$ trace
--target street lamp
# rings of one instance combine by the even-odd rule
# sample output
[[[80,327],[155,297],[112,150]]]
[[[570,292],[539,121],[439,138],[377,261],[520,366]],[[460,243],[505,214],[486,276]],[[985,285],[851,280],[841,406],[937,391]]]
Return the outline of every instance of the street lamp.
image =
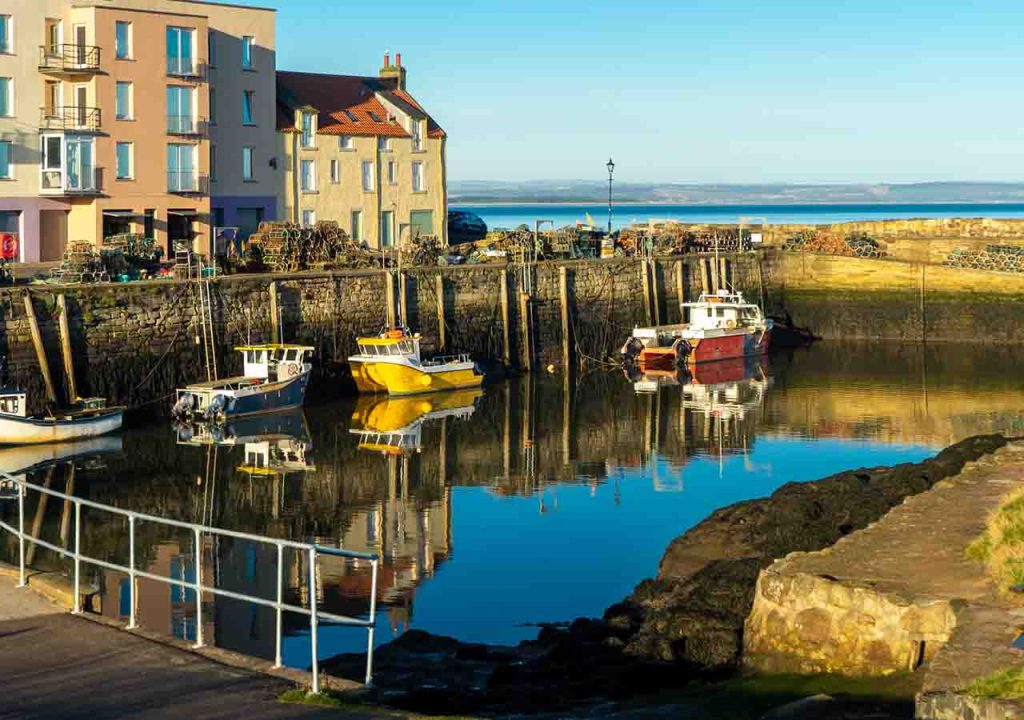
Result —
[[[611,234],[612,230],[612,197],[613,175],[615,167],[615,164],[611,158],[609,158],[607,166],[609,177],[608,206],[608,233]]]

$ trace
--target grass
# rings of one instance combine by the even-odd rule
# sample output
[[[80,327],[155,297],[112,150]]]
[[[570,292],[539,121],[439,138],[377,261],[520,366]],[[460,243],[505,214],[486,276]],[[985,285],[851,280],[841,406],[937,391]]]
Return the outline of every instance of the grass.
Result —
[[[985,532],[968,546],[965,553],[968,558],[985,564],[988,573],[995,582],[1001,593],[1006,595],[1015,594],[1010,590],[1015,586],[1024,585],[1024,487],[1009,494],[988,520]]]
[[[285,703],[309,705],[347,711],[353,715],[353,719],[361,717],[368,718],[394,718],[398,720],[422,720],[428,717],[414,713],[410,713],[378,706],[357,703],[347,700],[339,693],[327,690],[316,696],[301,687],[288,691],[279,696],[278,700]],[[474,720],[466,716],[453,716],[449,715],[439,716],[431,715],[429,720]]]
[[[977,679],[964,688],[963,692],[973,697],[986,698],[1019,699],[1024,697],[1024,668],[1019,667],[1000,670],[981,678]]]

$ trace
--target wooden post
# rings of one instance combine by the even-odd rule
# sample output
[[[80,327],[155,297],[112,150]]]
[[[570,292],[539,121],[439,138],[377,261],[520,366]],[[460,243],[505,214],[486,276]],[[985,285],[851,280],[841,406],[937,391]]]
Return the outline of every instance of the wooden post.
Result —
[[[687,301],[686,295],[685,278],[685,265],[683,261],[679,260],[676,265],[676,274],[677,298],[679,306],[679,314],[680,312],[679,323],[686,323],[685,314],[681,304]]]
[[[270,297],[271,343],[281,343],[281,335],[279,307],[278,285],[276,281],[272,281],[269,287]]]
[[[650,278],[647,260],[641,260],[641,273],[644,315],[646,324],[650,325],[653,320],[650,303]]]
[[[389,328],[395,327],[396,323],[395,303],[394,280],[392,273],[388,270],[384,270],[385,291],[386,305],[386,323]]]
[[[508,273],[507,269],[500,270],[500,297],[503,328],[503,361],[506,366],[511,366],[511,348],[509,294]]]
[[[720,277],[719,284],[719,288],[728,289],[731,285],[729,276],[730,264],[728,258],[721,258],[719,261],[719,273]]]
[[[570,371],[573,352],[569,298],[568,275],[568,268],[562,265],[559,269],[560,302],[563,348],[563,371],[567,373]]]
[[[39,327],[32,303],[31,295],[27,292],[24,296],[24,303],[30,326],[32,340],[43,377],[48,397],[55,406],[58,401]]]
[[[399,282],[399,313],[402,327],[408,327],[407,287],[408,279],[408,274],[403,271],[398,274]]]
[[[660,306],[660,296],[657,261],[651,260],[649,264],[650,266],[649,270],[651,275],[651,290],[652,316],[655,325],[661,325]]]
[[[920,282],[919,304],[921,323],[921,342],[924,343],[927,337],[926,328],[927,319],[925,301],[926,271],[926,266],[923,262],[921,265]]]
[[[699,263],[701,279],[701,292],[706,294],[711,291],[711,287],[709,273],[708,262],[707,258],[699,258]]]
[[[438,330],[438,337],[439,349],[443,350],[447,348],[447,332],[445,302],[445,283],[443,274],[439,273],[437,277],[436,291]]]
[[[762,312],[767,312],[766,303],[766,298],[763,274],[763,266],[764,254],[759,252],[757,262],[757,271],[760,301]]]
[[[63,361],[67,381],[68,397],[70,401],[75,401],[79,397],[75,377],[69,328],[67,307],[65,295],[61,293],[57,297],[58,308],[60,312],[59,323]]]
[[[524,366],[527,371],[532,370],[533,360],[532,333],[530,307],[530,295],[526,293],[520,293],[520,314],[521,328],[523,340],[523,356]]]

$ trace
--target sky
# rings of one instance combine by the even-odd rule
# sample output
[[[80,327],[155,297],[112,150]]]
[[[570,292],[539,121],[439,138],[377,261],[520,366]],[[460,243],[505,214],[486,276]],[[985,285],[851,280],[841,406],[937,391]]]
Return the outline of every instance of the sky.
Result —
[[[1020,42],[1024,3],[1019,0],[636,0],[608,2],[600,0],[390,0],[386,3],[313,0],[277,0],[279,69],[375,75],[386,51],[401,52],[409,73],[409,89],[449,133],[449,177],[454,180],[603,179],[608,156],[615,157],[617,179],[636,182],[730,183],[905,182],[936,180],[1024,181],[1024,43]]]

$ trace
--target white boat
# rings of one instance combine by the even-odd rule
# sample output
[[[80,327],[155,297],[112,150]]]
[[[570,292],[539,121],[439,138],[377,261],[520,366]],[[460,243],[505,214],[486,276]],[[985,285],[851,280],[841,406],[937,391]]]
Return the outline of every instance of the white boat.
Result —
[[[82,400],[72,409],[56,411],[52,414],[32,416],[27,415],[26,393],[16,389],[5,388],[0,390],[0,445],[14,445],[56,443],[100,436],[119,430],[122,426],[124,407],[106,407],[104,399],[96,398]]]

